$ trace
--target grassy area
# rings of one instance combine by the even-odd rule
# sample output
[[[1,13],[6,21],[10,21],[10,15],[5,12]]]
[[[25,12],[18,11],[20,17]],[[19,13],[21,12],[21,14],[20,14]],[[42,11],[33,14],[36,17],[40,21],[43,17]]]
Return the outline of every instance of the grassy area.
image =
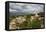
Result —
[[[16,23],[16,27],[19,27],[21,29],[21,28],[27,28],[28,27],[28,28],[41,28],[41,20],[39,20],[40,17],[35,17],[33,15],[34,19],[31,18],[31,15],[27,15],[27,16],[12,16],[9,18],[11,23],[11,20],[15,19],[16,20],[16,18],[20,18],[20,20],[19,19],[17,19],[17,21],[14,22]],[[22,21],[22,19],[26,19],[25,21]],[[19,20],[19,22],[21,22],[22,21],[22,23],[19,23],[17,22]],[[32,19],[32,22],[31,19]],[[15,28],[18,29],[18,28]]]

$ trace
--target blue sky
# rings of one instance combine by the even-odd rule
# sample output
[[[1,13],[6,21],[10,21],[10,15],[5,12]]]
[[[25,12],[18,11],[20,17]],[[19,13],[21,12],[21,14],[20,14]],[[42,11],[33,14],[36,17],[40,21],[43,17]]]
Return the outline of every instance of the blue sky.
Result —
[[[16,12],[14,13],[18,12],[22,13],[20,12],[27,13],[25,12],[30,13],[36,13],[43,12],[43,9],[44,5],[36,4],[30,4],[18,3],[10,3],[9,7],[10,6],[9,8],[10,12]]]

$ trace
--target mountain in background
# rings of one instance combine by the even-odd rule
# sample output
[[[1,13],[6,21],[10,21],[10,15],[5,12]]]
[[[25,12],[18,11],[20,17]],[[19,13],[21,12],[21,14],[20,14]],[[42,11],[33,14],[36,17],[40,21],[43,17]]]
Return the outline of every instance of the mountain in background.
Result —
[[[10,16],[14,16],[23,15],[29,15],[34,14],[36,13],[28,12],[18,12],[12,11],[14,12],[10,12]],[[39,12],[38,14],[42,16],[44,16],[44,12]]]

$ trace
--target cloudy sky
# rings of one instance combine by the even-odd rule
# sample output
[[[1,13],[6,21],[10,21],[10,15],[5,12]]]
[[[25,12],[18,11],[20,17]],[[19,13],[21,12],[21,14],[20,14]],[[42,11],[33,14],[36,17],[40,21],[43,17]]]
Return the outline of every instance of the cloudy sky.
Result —
[[[20,12],[27,13],[25,12],[30,13],[36,13],[43,12],[43,9],[44,5],[36,4],[31,4],[19,3],[10,3],[9,6],[9,11],[12,12],[16,12],[14,13],[19,12]]]

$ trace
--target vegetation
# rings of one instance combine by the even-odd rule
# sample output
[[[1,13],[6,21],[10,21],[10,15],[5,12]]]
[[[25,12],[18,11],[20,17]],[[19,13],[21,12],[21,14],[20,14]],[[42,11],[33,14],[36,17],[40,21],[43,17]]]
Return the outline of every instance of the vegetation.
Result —
[[[35,15],[25,15],[25,16],[10,16],[10,18],[9,18],[10,20],[15,19],[15,20],[19,20],[19,22],[21,22],[22,21],[22,23],[17,23],[17,21],[14,22],[17,24],[14,26],[19,27],[19,29],[22,29],[22,28],[41,28],[41,20],[39,20],[40,16],[37,17]],[[31,18],[31,16],[33,16],[34,17],[34,19]],[[23,21],[21,19],[26,19],[25,21]],[[16,19],[18,17],[19,19]],[[15,28],[18,29],[18,28]],[[31,20],[33,20],[31,21]],[[11,18],[11,19],[10,18]],[[20,18],[21,18],[21,19]],[[20,19],[20,20],[19,19]],[[11,21],[10,21],[11,22]]]

